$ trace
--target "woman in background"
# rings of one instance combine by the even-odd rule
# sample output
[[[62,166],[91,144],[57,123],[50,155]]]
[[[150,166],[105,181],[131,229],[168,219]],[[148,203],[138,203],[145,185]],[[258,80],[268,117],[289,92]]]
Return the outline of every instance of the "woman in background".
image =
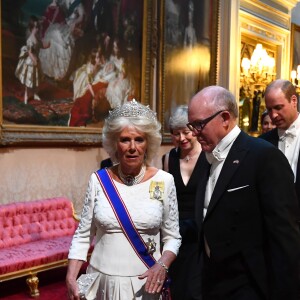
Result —
[[[272,121],[269,115],[268,116],[268,111],[266,110],[262,113],[261,118],[261,128],[262,134],[267,132],[271,130],[276,127],[272,122]]]
[[[169,152],[164,159],[163,168],[174,176],[178,202],[180,235],[182,236],[182,243],[177,258],[170,268],[171,288],[172,300],[184,300],[201,299],[201,280],[200,276],[201,268],[199,260],[198,248],[199,250],[197,227],[195,220],[195,199],[198,183],[200,170],[203,162],[206,158],[201,153],[201,146],[186,125],[188,122],[188,106],[179,106],[171,116],[169,120],[169,126],[172,137],[173,144],[178,146]]]

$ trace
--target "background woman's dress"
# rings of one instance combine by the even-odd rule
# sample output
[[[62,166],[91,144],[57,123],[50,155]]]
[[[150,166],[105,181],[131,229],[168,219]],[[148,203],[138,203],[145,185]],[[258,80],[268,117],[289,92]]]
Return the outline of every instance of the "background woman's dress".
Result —
[[[171,280],[171,286],[172,300],[184,300],[201,299],[201,280],[200,271],[201,267],[200,263],[200,259],[198,251],[198,232],[195,220],[195,199],[199,178],[200,171],[202,163],[202,156],[200,155],[187,185],[183,182],[180,170],[180,149],[176,150],[175,148],[170,151],[169,158],[169,171],[174,177],[177,195],[179,215],[179,221],[180,233],[182,237],[182,244],[180,248],[178,256],[171,266],[169,273]]]

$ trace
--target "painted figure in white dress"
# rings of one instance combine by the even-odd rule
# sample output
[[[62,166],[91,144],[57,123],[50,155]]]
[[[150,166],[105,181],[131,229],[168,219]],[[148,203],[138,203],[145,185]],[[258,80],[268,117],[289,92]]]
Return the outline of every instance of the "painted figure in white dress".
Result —
[[[120,43],[118,39],[113,39],[113,46],[112,53],[109,60],[112,64],[114,69],[115,77],[110,79],[106,93],[106,97],[112,109],[126,102],[131,94],[132,90],[132,82],[129,77],[127,73],[126,66],[124,59],[121,55],[120,47]]]
[[[39,23],[37,17],[31,15],[28,26],[29,35],[26,42],[26,45],[22,47],[20,52],[18,64],[15,73],[16,76],[25,87],[24,99],[24,103],[27,104],[28,100],[32,95],[35,100],[40,100],[37,91],[42,79],[43,75],[40,64],[39,55],[40,49],[45,49],[50,46],[50,42],[43,42],[40,38],[39,27]]]
[[[48,25],[47,30],[46,28],[44,38],[51,41],[51,47],[47,50],[40,53],[41,64],[44,74],[57,80],[64,78],[68,70],[74,48],[76,38],[83,34],[81,27],[85,14],[83,4],[78,0],[67,0],[60,6],[58,0],[53,0],[51,4],[48,6],[44,16],[43,24]],[[63,9],[64,7],[66,12],[65,14]],[[63,20],[62,16],[66,17]]]

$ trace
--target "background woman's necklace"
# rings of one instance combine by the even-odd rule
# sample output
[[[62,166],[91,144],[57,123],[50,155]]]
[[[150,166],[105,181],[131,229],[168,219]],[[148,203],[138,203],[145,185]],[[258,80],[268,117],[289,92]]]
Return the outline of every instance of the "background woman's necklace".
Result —
[[[127,175],[126,175],[122,172],[120,164],[118,166],[118,173],[120,178],[123,182],[125,184],[128,186],[130,186],[135,185],[141,182],[145,174],[146,170],[146,166],[144,164],[142,167],[138,175],[137,176]]]
[[[191,156],[190,154],[187,155],[183,158],[182,159],[186,162],[188,163],[189,161],[196,157],[198,158],[199,155],[201,151],[201,147],[200,149],[197,147],[196,147],[194,152]]]
[[[189,156],[191,155],[186,155],[183,159],[186,161],[184,162],[188,162],[196,156],[199,154],[197,152],[196,154]]]
[[[190,156],[188,155],[183,159],[187,162],[189,162],[193,157],[194,156]]]

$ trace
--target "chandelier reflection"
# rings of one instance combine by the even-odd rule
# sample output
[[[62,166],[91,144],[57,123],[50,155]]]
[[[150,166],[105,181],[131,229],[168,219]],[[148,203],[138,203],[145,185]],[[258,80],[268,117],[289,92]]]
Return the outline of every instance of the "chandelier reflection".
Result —
[[[292,70],[291,73],[291,82],[293,83],[296,88],[297,93],[300,93],[300,65],[298,65],[296,70]]]
[[[267,51],[262,46],[262,44],[257,44],[250,59],[243,57],[241,65],[242,68],[241,85],[244,89],[250,93],[249,97],[254,94],[254,90],[256,87],[265,86],[275,79],[276,72],[274,71],[275,67],[275,59],[268,55]]]
[[[275,70],[275,59],[269,55],[266,50],[262,46],[262,44],[257,44],[252,54],[250,59],[245,57],[242,60],[241,65],[240,88],[240,124],[241,128],[248,132],[256,133],[260,131],[260,124],[259,120],[261,113],[265,110],[264,93],[266,86],[275,79],[276,75]]]

